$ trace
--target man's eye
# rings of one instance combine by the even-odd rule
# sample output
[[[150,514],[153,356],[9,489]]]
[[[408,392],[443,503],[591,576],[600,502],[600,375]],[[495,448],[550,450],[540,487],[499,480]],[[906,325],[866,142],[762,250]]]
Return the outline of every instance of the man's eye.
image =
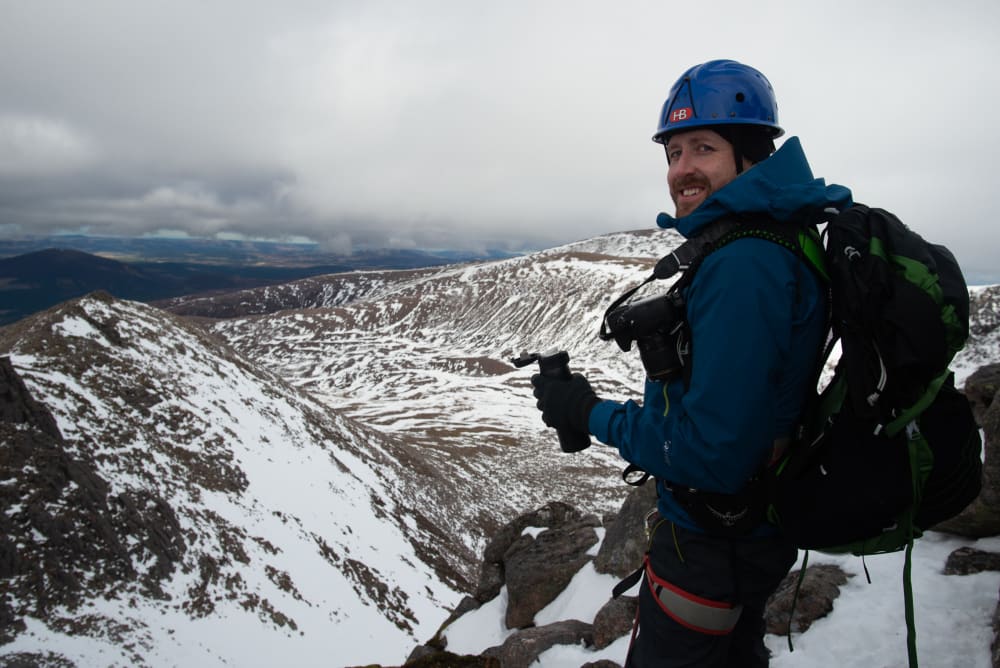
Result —
[[[671,162],[680,157],[681,151],[679,150],[667,150],[667,159]]]
[[[698,146],[698,151],[703,153],[707,152],[711,152],[715,150],[713,146],[707,144],[703,144]]]

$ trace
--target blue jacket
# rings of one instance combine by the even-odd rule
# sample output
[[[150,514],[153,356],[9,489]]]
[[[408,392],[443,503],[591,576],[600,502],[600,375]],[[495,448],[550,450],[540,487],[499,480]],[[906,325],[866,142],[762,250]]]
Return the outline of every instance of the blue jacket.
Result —
[[[750,237],[727,244],[708,256],[685,291],[692,343],[692,374],[688,388],[682,380],[646,382],[643,403],[603,400],[590,412],[589,429],[598,440],[618,448],[623,458],[662,480],[711,492],[736,493],[770,461],[776,440],[790,436],[808,394],[825,330],[826,295],[815,276],[796,255],[776,243]],[[711,222],[734,213],[765,213],[779,221],[798,222],[811,212],[832,206],[841,209],[852,203],[850,190],[814,178],[797,137],[788,139],[777,152],[714,193],[692,213],[678,220],[662,213],[657,222],[662,227],[673,227],[690,239]],[[664,516],[693,530],[699,528],[661,483],[659,509]]]

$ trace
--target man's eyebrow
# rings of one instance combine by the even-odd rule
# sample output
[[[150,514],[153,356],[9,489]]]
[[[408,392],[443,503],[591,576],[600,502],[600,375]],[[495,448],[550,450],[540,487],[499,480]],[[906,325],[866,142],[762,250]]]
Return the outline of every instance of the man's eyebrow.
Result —
[[[676,137],[667,142],[666,146],[668,147],[678,148],[689,143],[703,141],[705,136],[700,133],[691,132],[682,137]]]

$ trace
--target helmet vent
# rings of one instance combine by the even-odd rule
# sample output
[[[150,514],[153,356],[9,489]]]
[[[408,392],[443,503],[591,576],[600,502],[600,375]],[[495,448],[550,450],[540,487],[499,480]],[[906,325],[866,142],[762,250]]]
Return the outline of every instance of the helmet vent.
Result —
[[[745,97],[744,93],[740,92],[738,92],[735,97],[736,101],[741,103],[745,101]]]

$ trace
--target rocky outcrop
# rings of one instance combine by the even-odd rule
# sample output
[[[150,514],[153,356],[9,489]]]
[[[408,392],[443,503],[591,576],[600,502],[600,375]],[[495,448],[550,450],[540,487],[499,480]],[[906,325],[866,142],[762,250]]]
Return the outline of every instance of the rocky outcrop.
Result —
[[[499,658],[489,656],[478,656],[458,655],[444,651],[437,651],[418,648],[410,657],[406,664],[407,668],[503,668]]]
[[[592,558],[586,553],[599,542],[595,529],[601,523],[594,515],[586,516],[566,503],[550,503],[533,512],[522,515],[506,526],[492,539],[485,549],[480,581],[474,598],[482,604],[496,597],[503,586],[507,586],[508,600],[506,623],[508,629],[523,628],[532,624],[534,616],[561,593],[578,570]]]
[[[25,429],[37,431],[41,435],[58,440],[62,438],[55,420],[49,411],[32,397],[12,365],[9,357],[1,357],[0,362],[0,423],[10,425],[18,425]]]
[[[599,572],[613,575],[623,578],[632,573],[642,562],[647,546],[646,517],[649,512],[656,507],[656,486],[650,483],[633,488],[624,502],[620,511],[607,526],[606,536],[595,560],[595,569]]]
[[[594,516],[584,516],[576,508],[564,503],[552,502],[532,512],[521,515],[500,529],[485,547],[480,579],[474,597],[481,604],[498,596],[512,571],[516,589],[521,590],[530,577],[523,570],[536,569],[540,573],[563,580],[567,570],[571,575],[588,560],[585,556],[587,550],[598,542],[594,528],[600,526],[600,521]],[[525,534],[526,529],[545,529],[535,534]],[[545,562],[550,557],[559,563]]]
[[[542,626],[533,626],[534,616],[559,594],[579,568],[592,559],[596,570],[622,577],[632,573],[641,565],[646,546],[645,517],[655,505],[655,491],[651,484],[631,490],[619,512],[607,524],[605,536],[596,558],[586,556],[596,542],[596,520],[563,503],[553,503],[519,517],[499,531],[485,549],[481,580],[476,595],[465,599],[443,628],[464,614],[493,599],[506,587],[508,595],[507,629],[517,629],[499,646],[484,649],[480,657],[498,659],[501,666],[529,666],[543,652],[556,645],[586,645],[600,650],[632,632],[638,599],[634,596],[611,597],[591,620],[566,620]],[[848,576],[835,566],[819,565],[808,567],[795,603],[794,632],[804,632],[817,619],[828,614]],[[769,632],[787,634],[798,575],[796,571],[789,574],[770,601],[766,619]],[[443,634],[439,633],[435,639],[414,651],[407,666],[420,665],[415,661],[443,660],[449,656]]]
[[[501,529],[485,548],[480,580],[475,596],[465,598],[442,628],[444,632],[452,622],[498,596],[505,586],[508,593],[507,628],[516,630],[498,646],[484,649],[479,657],[459,657],[448,653],[443,633],[415,650],[406,666],[498,665],[503,666],[530,666],[540,654],[556,645],[585,645],[600,650],[631,633],[637,607],[636,596],[610,597],[592,620],[567,620],[534,627],[534,616],[559,595],[578,569],[592,559],[597,571],[623,577],[635,571],[641,565],[646,545],[646,516],[656,503],[652,484],[633,489],[617,514],[606,520],[606,533],[596,557],[588,556],[596,542],[597,518],[586,516],[567,504],[553,503],[519,517]],[[765,617],[767,632],[782,635],[806,633],[815,621],[831,613],[842,588],[852,576],[833,564],[819,564],[789,573],[768,601]],[[963,575],[986,570],[1000,570],[1000,555],[962,547],[951,555],[943,569],[946,574]],[[598,664],[608,668],[617,664],[603,660]],[[463,662],[497,660],[500,664]],[[1000,657],[1000,642],[994,653]]]
[[[507,628],[525,628],[533,624],[534,617],[562,592],[579,569],[592,558],[586,552],[600,541],[590,520],[584,519],[543,530],[538,536],[522,535],[505,553],[505,566],[508,601],[506,620]]]
[[[593,620],[567,620],[535,627],[534,617],[562,592],[576,573],[587,563],[594,560],[592,553],[600,540],[596,531],[602,524],[596,516],[584,514],[568,504],[555,502],[520,516],[500,529],[485,548],[480,580],[474,596],[465,598],[456,611],[443,626],[443,630],[462,615],[497,597],[505,586],[507,591],[506,628],[516,630],[501,645],[484,650],[480,656],[498,660],[502,666],[529,666],[543,652],[558,644],[597,646],[602,648],[630,631],[636,608],[636,598],[623,597],[604,606]],[[411,653],[407,666],[420,665],[434,657],[441,661],[449,655],[443,634],[439,633],[433,640]],[[616,533],[618,546],[635,542],[635,536]],[[634,503],[628,504],[629,514],[642,517],[649,508],[641,509]],[[619,513],[615,521],[620,523],[626,513]]]
[[[120,591],[127,584],[154,598],[164,596],[159,584],[170,574],[186,548],[174,511],[159,498],[148,494],[111,494],[109,484],[98,474],[89,457],[69,452],[55,421],[47,409],[33,399],[8,358],[0,358],[0,480],[5,481],[0,490],[0,646],[24,629],[24,617],[46,618],[62,610],[72,610],[92,599]],[[134,564],[145,564],[141,572]]]
[[[935,526],[935,530],[971,538],[980,538],[1000,534],[1000,454],[993,452],[1000,444],[1000,364],[990,364],[979,369],[966,380],[965,393],[972,406],[976,421],[982,429],[984,453],[982,488],[978,497],[959,515]]]

